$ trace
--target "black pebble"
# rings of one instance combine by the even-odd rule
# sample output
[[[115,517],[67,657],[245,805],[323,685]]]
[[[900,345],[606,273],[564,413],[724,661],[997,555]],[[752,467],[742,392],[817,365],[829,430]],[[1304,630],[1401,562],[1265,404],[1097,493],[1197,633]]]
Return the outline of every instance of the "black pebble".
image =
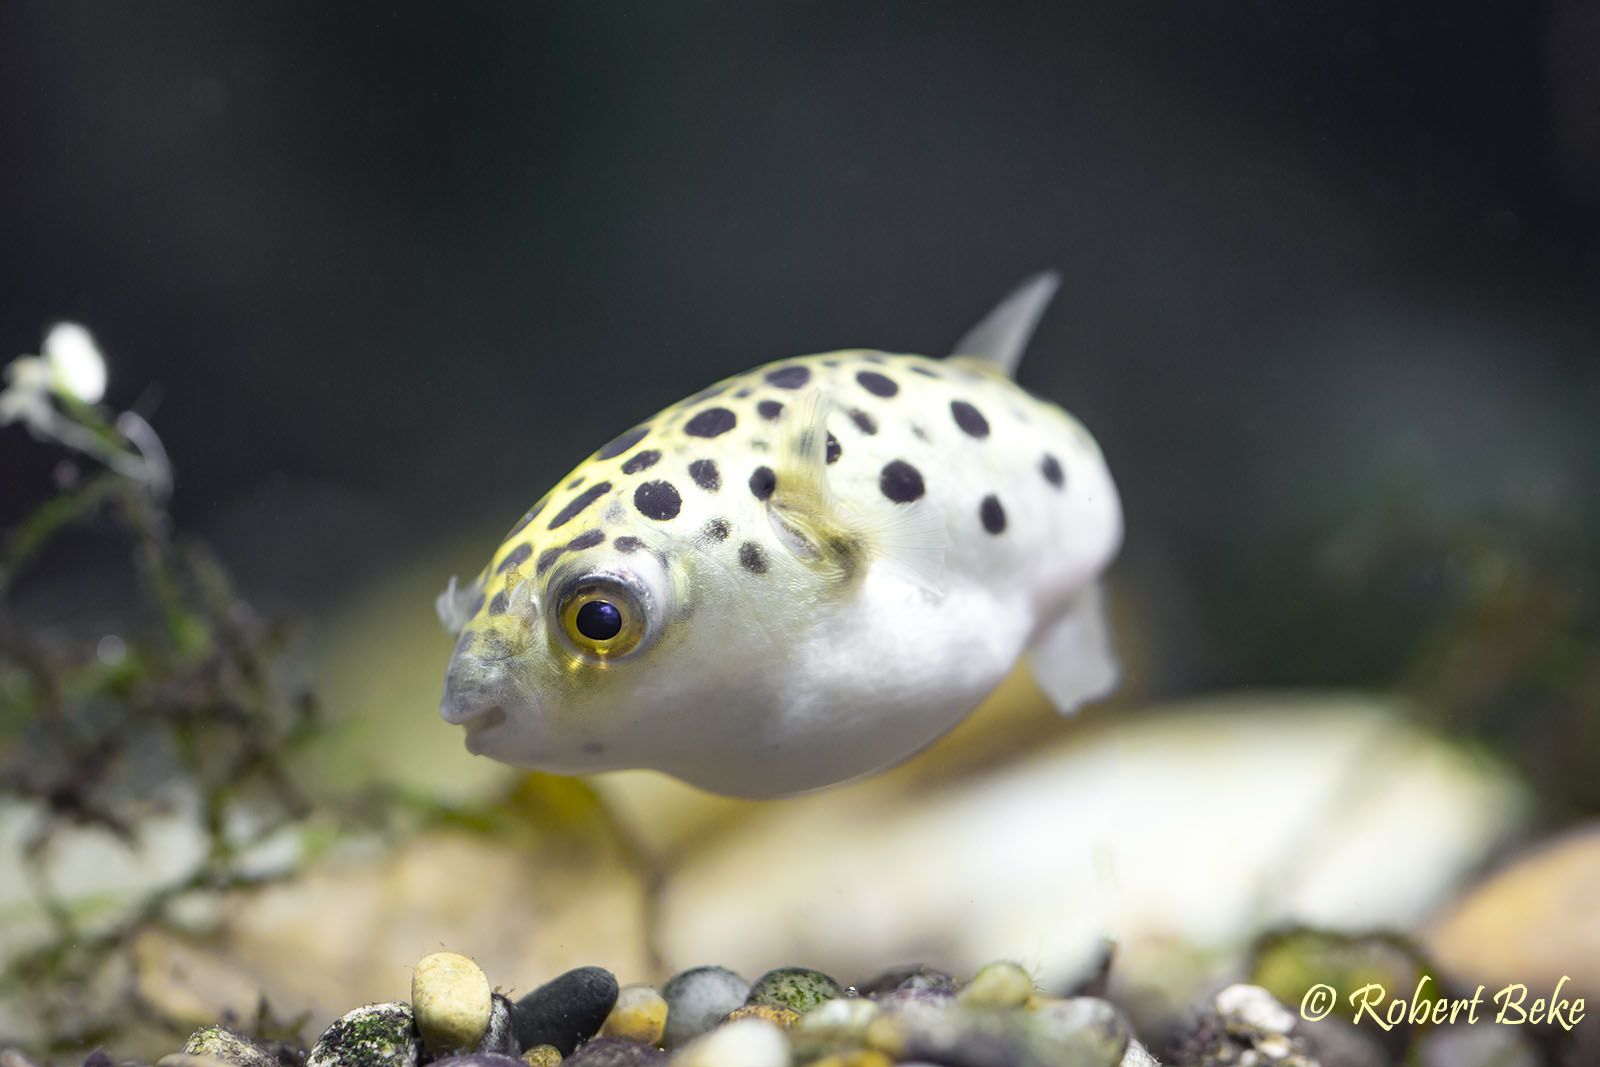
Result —
[[[755,497],[760,500],[768,500],[774,493],[776,481],[775,474],[771,468],[764,466],[760,466],[750,476],[748,484]]]
[[[647,435],[649,426],[640,426],[632,429],[614,439],[602,448],[596,456],[600,459],[609,459],[619,455],[631,448]]]
[[[841,457],[842,453],[841,447],[835,436],[831,432],[827,434],[826,447],[826,464],[834,464]]]
[[[966,401],[956,400],[951,402],[951,411],[957,425],[966,433],[976,438],[985,438],[990,434],[990,428],[986,419],[978,409]]]
[[[1041,463],[1041,470],[1045,478],[1053,487],[1060,488],[1064,483],[1064,474],[1058,460],[1052,454],[1045,454]]]
[[[717,491],[720,487],[720,476],[715,461],[710,459],[694,460],[689,467],[689,472],[697,486],[708,491]]]
[[[1007,522],[1005,512],[997,496],[991,494],[984,497],[980,506],[980,518],[985,529],[992,534],[1001,534],[1006,528]]]
[[[640,484],[634,493],[634,504],[637,510],[646,517],[659,521],[665,521],[675,518],[681,509],[681,498],[677,490],[669,481],[656,480]]]
[[[757,406],[757,411],[761,418],[770,421],[776,420],[783,411],[783,403],[769,399],[760,401]]]
[[[810,379],[810,370],[804,366],[792,365],[770,371],[765,375],[765,379],[768,383],[781,388],[790,389],[797,389],[805,385]]]
[[[857,374],[857,381],[863,388],[877,396],[886,398],[895,396],[899,390],[898,385],[891,379],[880,373],[872,371],[864,371]]]
[[[613,973],[597,966],[585,966],[566,972],[518,1000],[512,1008],[517,1041],[525,1050],[539,1044],[551,1044],[565,1056],[570,1056],[579,1042],[593,1036],[614,1006],[618,995],[618,985]]]
[[[901,460],[895,460],[885,465],[880,475],[880,489],[887,498],[897,503],[907,503],[917,500],[925,494],[925,486],[922,476],[916,468]]]
[[[692,437],[714,438],[733,429],[737,421],[735,413],[728,408],[714,407],[701,411],[688,421],[685,426],[685,432]]]
[[[661,458],[661,453],[656,450],[642,450],[625,461],[621,469],[624,474],[634,474],[653,466]]]
[[[740,547],[739,554],[741,565],[746,569],[756,574],[763,574],[767,572],[768,566],[765,554],[759,545],[750,541],[745,541]]]

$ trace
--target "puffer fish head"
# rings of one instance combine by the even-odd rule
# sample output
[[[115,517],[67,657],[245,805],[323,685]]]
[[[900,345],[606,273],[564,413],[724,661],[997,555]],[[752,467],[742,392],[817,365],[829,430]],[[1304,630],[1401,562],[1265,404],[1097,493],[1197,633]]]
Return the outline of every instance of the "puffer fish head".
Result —
[[[615,438],[578,466],[516,524],[471,586],[441,595],[438,613],[457,637],[440,708],[445,720],[465,728],[468,750],[514,765],[567,774],[630,768],[658,769],[713,791],[752,797],[794,793],[871,773],[913,754],[970,713],[1025,654],[1045,692],[1064,710],[1108,691],[1117,674],[1099,606],[1097,578],[1121,540],[1119,500],[1096,444],[1075,418],[1019,389],[1007,376],[1055,282],[1047,275],[1020,289],[943,360],[855,349],[778,361],[716,383]]]

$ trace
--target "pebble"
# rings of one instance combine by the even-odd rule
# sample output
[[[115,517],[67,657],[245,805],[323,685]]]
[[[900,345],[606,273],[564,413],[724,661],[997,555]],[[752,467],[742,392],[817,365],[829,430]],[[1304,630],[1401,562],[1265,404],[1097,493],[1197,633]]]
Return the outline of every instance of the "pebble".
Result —
[[[596,1034],[617,1001],[618,987],[615,977],[607,970],[594,966],[585,966],[566,972],[518,1000],[512,1008],[517,1040],[524,1049],[543,1044],[552,1045],[565,1056],[570,1056],[578,1043]]]
[[[707,1031],[719,1020],[746,1002],[751,992],[751,984],[733,971],[719,966],[703,966],[687,970],[671,978],[661,990],[668,1010],[661,1044],[668,1048],[676,1047]]]
[[[772,970],[758,978],[752,988],[746,1003],[753,1005],[766,1004],[789,1009],[802,1015],[823,1001],[841,996],[844,990],[834,979],[818,971],[797,967],[785,967]]]
[[[1232,1032],[1246,1034],[1286,1034],[1294,1028],[1296,1017],[1290,1010],[1279,1003],[1270,992],[1259,986],[1240,983],[1226,987],[1215,995],[1213,1002],[1214,1009]]]
[[[754,1018],[746,1018],[720,1026],[696,1038],[675,1053],[669,1062],[672,1067],[789,1067],[791,1060],[790,1049],[781,1029],[770,1022]]]
[[[897,992],[947,991],[953,993],[957,991],[959,983],[947,973],[922,965],[913,965],[889,970],[857,988],[863,996],[879,996]]]
[[[561,1052],[553,1046],[548,1044],[541,1044],[527,1050],[521,1056],[522,1062],[529,1067],[559,1067],[563,1059]]]
[[[517,1057],[494,1053],[473,1052],[444,1057],[433,1060],[427,1067],[526,1067],[523,1060]]]
[[[957,995],[957,1000],[966,1007],[1001,1009],[1021,1007],[1034,993],[1034,983],[1029,973],[1018,964],[1010,961],[997,961],[981,968],[966,987]]]
[[[1116,1067],[1123,1054],[1121,1043],[1112,1048],[1094,1033],[1059,1033],[1035,1024],[1026,1011],[923,1006],[908,1006],[879,1016],[868,1026],[867,1045],[901,1061],[919,1059],[941,1064],[957,1064],[963,1067],[1055,1067],[1068,1063],[1078,1067]]]
[[[736,1009],[725,1017],[727,1021],[737,1021],[743,1019],[756,1019],[771,1023],[786,1031],[793,1027],[801,1017],[799,1013],[787,1008],[766,1004],[747,1004]]]
[[[615,1004],[600,1028],[600,1035],[626,1038],[647,1045],[656,1045],[661,1042],[668,1013],[668,1004],[664,997],[648,984],[633,984],[620,989]]]
[[[500,1054],[516,1057],[521,1054],[521,1047],[517,1041],[512,1013],[512,1005],[509,999],[495,992],[491,997],[492,1006],[488,1026],[477,1048],[476,1052]]]
[[[237,1067],[279,1067],[278,1060],[273,1054],[251,1039],[222,1026],[208,1026],[195,1031],[189,1038],[182,1051],[184,1055],[209,1057]]]
[[[565,1067],[644,1067],[648,1065],[663,1063],[666,1059],[666,1054],[653,1046],[626,1038],[614,1036],[597,1036],[579,1047],[575,1053],[564,1060]]]
[[[814,1060],[808,1061],[806,1067],[892,1067],[894,1061],[884,1053],[874,1050],[857,1049],[821,1057]]]
[[[416,1067],[422,1052],[422,1044],[414,1023],[411,1006],[401,1001],[363,1006],[347,1013],[327,1028],[307,1055],[305,1067]]]
[[[1131,1029],[1121,1012],[1109,1001],[1095,997],[1077,996],[1044,1002],[1030,1010],[1029,1017],[1035,1025],[1045,1031],[1065,1038],[1072,1036],[1088,1040],[1114,1059],[1122,1057],[1130,1041]]]
[[[476,1048],[485,1036],[491,1021],[493,1005],[487,976],[474,961],[458,953],[441,952],[428,955],[417,964],[412,981],[412,1007],[417,1028],[428,1050],[439,1057]]]

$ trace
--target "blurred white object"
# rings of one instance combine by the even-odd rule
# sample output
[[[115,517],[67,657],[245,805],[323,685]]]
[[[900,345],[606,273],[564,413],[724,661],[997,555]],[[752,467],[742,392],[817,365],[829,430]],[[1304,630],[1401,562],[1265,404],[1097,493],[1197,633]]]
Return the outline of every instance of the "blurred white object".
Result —
[[[50,371],[52,385],[57,391],[88,404],[98,403],[104,396],[107,378],[106,362],[89,330],[78,323],[62,321],[51,328],[44,341],[42,355]]]

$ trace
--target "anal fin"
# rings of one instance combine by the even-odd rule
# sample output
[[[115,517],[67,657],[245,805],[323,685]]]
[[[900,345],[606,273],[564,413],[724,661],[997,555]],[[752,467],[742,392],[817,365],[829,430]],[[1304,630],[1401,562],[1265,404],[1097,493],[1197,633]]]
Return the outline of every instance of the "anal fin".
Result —
[[[1108,696],[1120,681],[1120,666],[1113,647],[1112,636],[1104,608],[1101,583],[1096,581],[1076,595],[1066,610],[1045,628],[1035,639],[1028,652],[1029,669],[1039,686],[1062,714],[1070,714],[1084,704]]]

